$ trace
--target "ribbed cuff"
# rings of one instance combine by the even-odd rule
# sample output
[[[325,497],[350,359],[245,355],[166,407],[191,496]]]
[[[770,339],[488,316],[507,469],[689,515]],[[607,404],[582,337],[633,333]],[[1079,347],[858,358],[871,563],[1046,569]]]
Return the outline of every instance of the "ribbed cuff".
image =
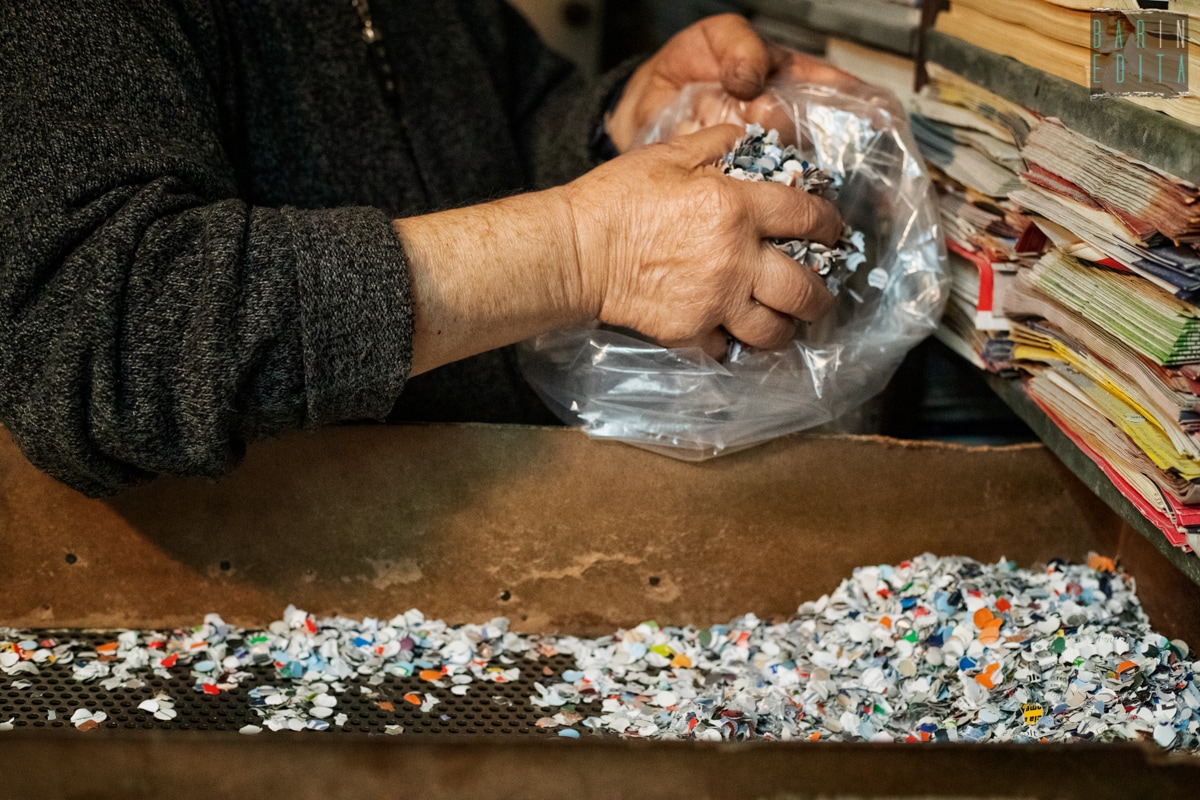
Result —
[[[411,367],[414,314],[407,262],[387,215],[375,208],[351,207],[330,210],[309,211],[287,208],[281,212],[290,228],[296,256],[307,406],[305,425],[312,427],[349,419],[386,417],[402,390]]]

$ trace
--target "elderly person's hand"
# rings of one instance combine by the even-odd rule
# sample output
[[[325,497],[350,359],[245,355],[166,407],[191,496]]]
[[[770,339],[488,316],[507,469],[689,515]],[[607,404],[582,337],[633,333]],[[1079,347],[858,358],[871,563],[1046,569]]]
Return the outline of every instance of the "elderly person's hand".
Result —
[[[775,124],[768,106],[755,104],[770,79],[777,78],[849,89],[863,87],[856,78],[819,60],[762,40],[743,17],[732,13],[704,19],[676,34],[632,75],[607,125],[609,137],[620,153],[627,151],[634,141],[636,134],[662,111],[688,83],[719,82],[733,100],[748,101],[738,116],[742,120],[762,123],[769,127]]]
[[[699,346],[716,359],[725,354],[729,335],[758,348],[780,348],[795,334],[797,320],[814,320],[832,308],[832,298],[819,278],[768,243],[770,238],[806,238],[833,245],[843,226],[832,203],[779,183],[738,181],[723,175],[715,165],[743,133],[734,125],[720,125],[624,154],[564,186],[468,207],[394,221],[408,256],[416,312],[413,374],[562,326],[595,320],[635,330],[669,347]]]
[[[729,334],[747,344],[764,349],[782,348],[795,334],[798,320],[816,320],[832,307],[832,298],[821,280],[770,244],[769,238],[808,238],[832,246],[842,230],[841,218],[832,203],[779,183],[738,181],[725,176],[714,164],[733,147],[743,130],[733,125],[720,125],[620,156],[568,185],[585,307],[604,323],[635,329],[670,347],[699,346],[715,358],[725,354]]]

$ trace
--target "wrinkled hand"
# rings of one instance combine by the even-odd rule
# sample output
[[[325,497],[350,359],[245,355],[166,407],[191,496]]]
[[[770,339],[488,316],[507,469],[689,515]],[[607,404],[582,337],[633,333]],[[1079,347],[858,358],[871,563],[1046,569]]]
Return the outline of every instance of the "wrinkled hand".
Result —
[[[669,347],[699,346],[716,359],[725,354],[728,334],[752,346],[767,349],[782,347],[794,336],[798,320],[816,320],[832,307],[832,298],[817,275],[801,267],[769,243],[767,238],[806,238],[833,245],[842,229],[841,217],[831,203],[779,183],[738,181],[723,175],[715,164],[735,143],[743,130],[733,125],[721,125],[620,156],[562,188],[570,208],[580,287],[586,311],[604,323],[634,329]]]
[[[760,107],[754,102],[763,92],[768,80],[779,79],[831,86],[843,89],[856,89],[864,86],[856,78],[819,60],[762,40],[742,16],[726,14],[703,19],[675,35],[632,75],[607,126],[609,136],[620,153],[629,150],[638,132],[658,115],[688,83],[719,82],[732,99],[746,102],[738,112],[741,119],[776,128],[770,109],[765,103]]]

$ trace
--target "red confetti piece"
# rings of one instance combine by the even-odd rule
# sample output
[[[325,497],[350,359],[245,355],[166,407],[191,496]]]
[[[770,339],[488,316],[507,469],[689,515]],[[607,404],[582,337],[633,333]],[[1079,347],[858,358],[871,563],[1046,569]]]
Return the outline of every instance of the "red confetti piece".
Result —
[[[167,668],[173,667],[177,663],[178,657],[178,653],[173,653],[161,661],[160,666]]]
[[[208,683],[202,685],[202,689],[203,693],[210,695],[220,695],[220,689],[214,684],[206,684]]]
[[[1003,597],[997,600],[996,605],[998,611],[1005,612],[1011,609],[1011,604],[1007,599]]]
[[[317,627],[313,619],[310,617],[305,619],[305,626],[309,633],[317,633]]]

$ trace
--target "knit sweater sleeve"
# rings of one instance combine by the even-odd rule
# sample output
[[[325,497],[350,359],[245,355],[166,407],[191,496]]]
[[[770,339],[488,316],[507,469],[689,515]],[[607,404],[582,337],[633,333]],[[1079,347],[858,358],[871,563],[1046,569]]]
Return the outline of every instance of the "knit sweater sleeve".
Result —
[[[5,3],[0,12],[0,330],[0,418],[31,462],[88,495],[107,494],[160,473],[217,476],[236,465],[247,442],[288,428],[385,415],[404,385],[411,361],[412,304],[404,255],[385,215],[374,208],[350,207],[325,211],[256,207],[239,199],[236,173],[222,144],[218,28],[205,2],[183,12],[171,3],[99,0],[85,4]]]
[[[570,181],[599,164],[605,157],[594,145],[593,136],[609,104],[618,98],[624,84],[639,62],[635,60],[627,61],[590,82],[564,58],[546,46],[523,17],[512,7],[494,0],[460,0],[470,8],[464,15],[475,22],[476,45],[494,64],[492,72],[499,91],[507,105],[516,141],[522,155],[531,187],[540,189]]]

